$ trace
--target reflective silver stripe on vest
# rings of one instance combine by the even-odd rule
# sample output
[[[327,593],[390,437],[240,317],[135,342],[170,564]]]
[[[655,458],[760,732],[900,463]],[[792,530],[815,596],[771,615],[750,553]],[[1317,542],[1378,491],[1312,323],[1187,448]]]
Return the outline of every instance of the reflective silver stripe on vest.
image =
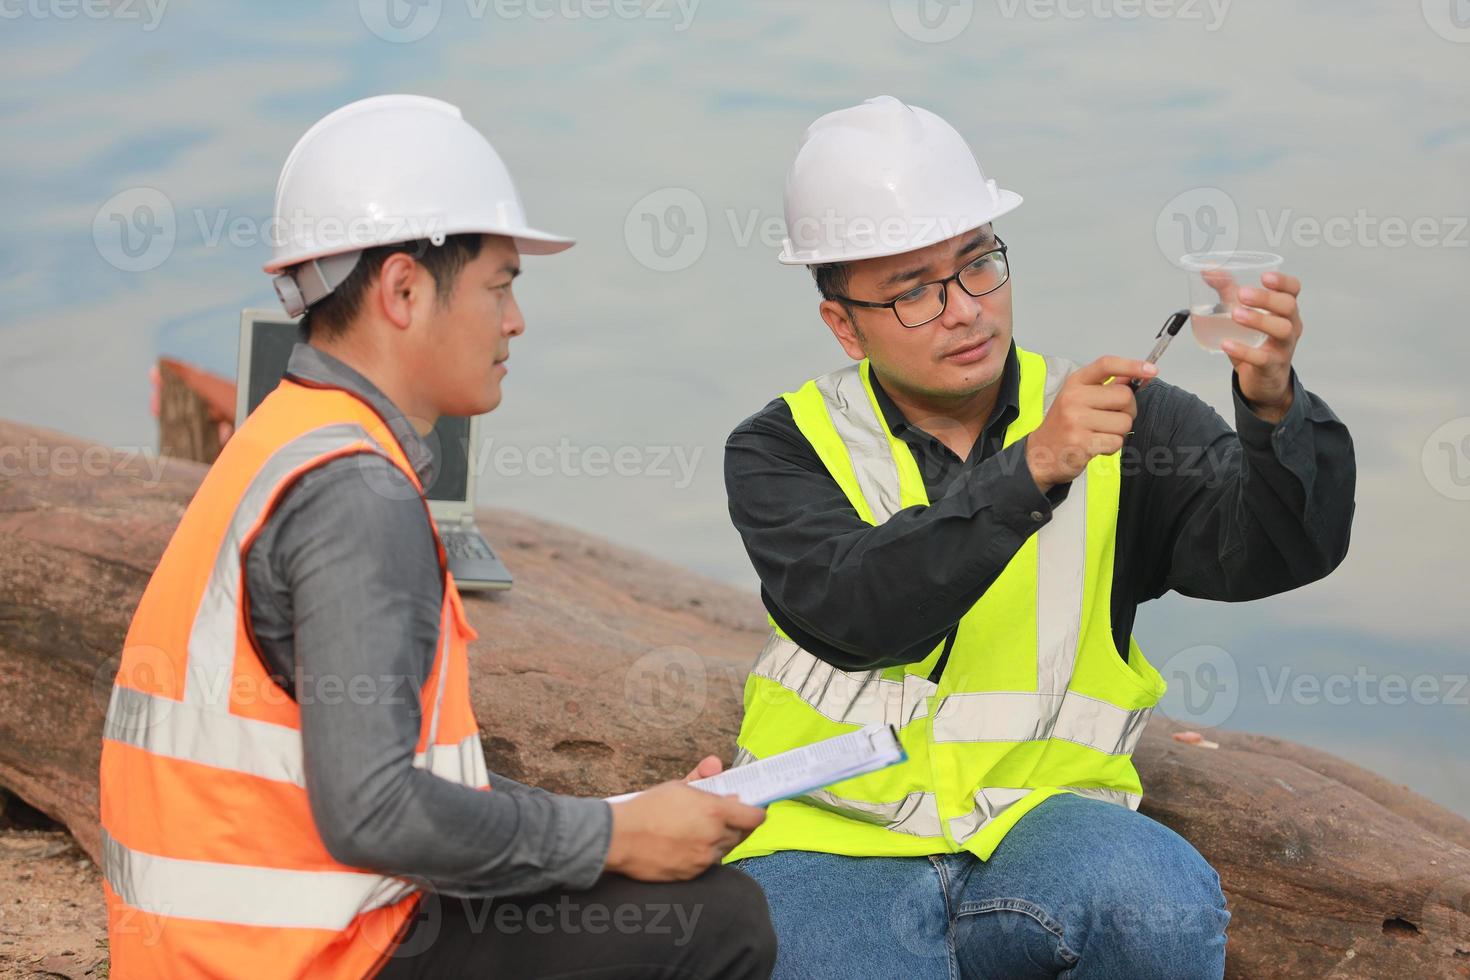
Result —
[[[1129,710],[1075,691],[1056,694],[999,691],[954,693],[944,698],[935,714],[933,725],[934,742],[956,742],[987,741],[1014,742],[1053,738],[1066,740],[1112,755],[1129,754],[1136,745],[1152,709]]]
[[[916,836],[943,837],[943,832],[938,812],[936,795],[931,792],[914,792],[899,800],[885,803],[877,803],[840,797],[826,790],[818,790],[795,798],[797,801],[836,812],[843,816],[854,817],[882,825],[887,829]],[[754,755],[738,745],[731,768],[757,761]]]
[[[151,695],[131,688],[113,686],[104,727],[104,738],[131,745],[161,756],[187,761],[305,787],[302,742],[297,729],[232,714],[213,708]]]
[[[148,694],[131,688],[113,686],[104,727],[104,738],[126,744],[163,756],[305,787],[302,740],[296,729]],[[431,744],[425,752],[416,753],[413,764],[440,777],[474,787],[488,785],[488,771],[477,732],[453,744]]]
[[[900,509],[901,495],[898,471],[883,423],[875,414],[858,365],[854,364],[816,379],[815,386],[821,394],[835,430],[848,452],[861,493],[880,524]]]
[[[836,723],[857,725],[890,724],[900,728],[928,714],[929,697],[938,689],[926,677],[908,673],[902,682],[883,678],[882,671],[844,672],[819,659],[773,630],[752,671],[753,675],[767,678],[792,691],[815,711]]]
[[[1079,644],[1085,592],[1086,547],[1087,474],[1086,469],[1073,481],[1066,500],[1052,511],[1052,520],[1037,533],[1037,690],[1040,695],[1057,694],[1066,691],[1072,676]],[[1049,410],[1066,377],[1077,366],[1063,359],[1046,357],[1043,411]],[[1037,709],[1045,709],[1049,703],[1043,698],[1037,702]]]
[[[1124,807],[1137,811],[1141,803],[1141,795],[1117,790],[1087,787],[1067,787],[1068,791],[1081,796]]]
[[[1014,804],[1034,792],[1035,788],[985,787],[975,793],[975,808],[970,814],[950,819],[949,824],[951,833],[957,843],[963,845],[993,819]],[[1066,791],[1085,797],[1120,806],[1136,811],[1141,803],[1141,796],[1108,789],[1073,787],[1063,787]]]
[[[475,733],[467,736],[458,743],[430,745],[426,751],[415,754],[414,765],[419,768],[426,769],[437,776],[473,787],[481,787],[488,784],[488,772],[479,735]]]
[[[440,623],[439,667],[428,735],[428,747],[424,752],[416,753],[414,763],[416,767],[426,769],[435,775],[472,787],[480,787],[488,784],[488,773],[478,733],[474,733],[453,744],[436,744],[447,683],[448,675],[454,663],[450,653],[452,632],[455,628],[451,611],[451,602],[446,595]]]
[[[383,450],[365,429],[355,424],[340,423],[319,427],[295,439],[275,451],[253,477],[232,516],[201,599],[190,634],[183,700],[195,704],[205,704],[228,710],[233,673],[241,571],[240,549],[244,539],[261,517],[274,491],[289,473],[321,455],[362,441]]]
[[[957,842],[962,844],[1003,811],[1036,790],[1031,788],[983,787],[974,794],[975,808],[968,814],[949,820],[950,833]]]
[[[348,927],[357,915],[399,901],[414,890],[414,886],[403,880],[367,873],[339,871],[305,871],[169,858],[127,848],[102,830],[103,870],[110,887],[129,906],[153,915],[263,927],[321,929],[339,931]]]
[[[876,803],[840,797],[826,790],[818,790],[796,798],[802,802],[819,808],[832,810],[843,816],[873,823],[895,832],[924,837],[943,837],[943,830],[938,812],[936,796],[933,792],[914,792],[897,801],[882,803]]]

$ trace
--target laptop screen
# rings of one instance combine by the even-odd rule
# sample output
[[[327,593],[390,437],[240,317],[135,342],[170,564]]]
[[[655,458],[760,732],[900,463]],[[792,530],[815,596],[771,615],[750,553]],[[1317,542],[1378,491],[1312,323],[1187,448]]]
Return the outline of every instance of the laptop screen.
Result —
[[[249,367],[246,414],[252,411],[279,383],[285,372],[292,348],[301,338],[296,323],[256,319],[250,334]],[[467,497],[470,419],[463,417],[440,417],[427,441],[433,449],[437,465],[435,479],[425,491],[430,500],[464,501]]]

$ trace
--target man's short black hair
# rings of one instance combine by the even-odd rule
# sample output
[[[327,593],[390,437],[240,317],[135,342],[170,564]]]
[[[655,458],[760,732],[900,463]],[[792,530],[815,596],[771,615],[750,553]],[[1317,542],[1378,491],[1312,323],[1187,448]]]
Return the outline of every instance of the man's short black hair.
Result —
[[[834,262],[808,266],[809,270],[823,299],[839,302],[842,306],[852,327],[861,340],[863,335],[857,324],[855,309],[847,300],[846,296],[849,286],[851,266],[847,263]]]
[[[310,308],[301,322],[302,336],[309,339],[313,336],[328,340],[342,336],[360,309],[368,288],[377,277],[386,258],[397,253],[407,253],[426,268],[434,279],[438,303],[447,305],[459,272],[480,254],[484,235],[477,233],[448,235],[443,244],[438,246],[425,239],[374,247],[364,250],[352,272],[335,290]]]
[[[809,269],[818,289],[824,300],[835,300],[840,302],[844,300],[849,286],[850,268],[847,263],[835,262],[810,266]]]

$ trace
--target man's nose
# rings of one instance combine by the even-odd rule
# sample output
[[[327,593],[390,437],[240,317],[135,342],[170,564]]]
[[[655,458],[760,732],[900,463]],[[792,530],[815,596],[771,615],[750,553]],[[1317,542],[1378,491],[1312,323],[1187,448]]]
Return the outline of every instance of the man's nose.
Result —
[[[502,328],[506,336],[511,337],[519,336],[524,333],[526,325],[523,315],[513,296],[508,300],[508,306],[505,312]]]
[[[966,326],[974,322],[980,310],[979,300],[973,297],[960,286],[957,280],[952,280],[945,284],[946,294],[946,304],[941,319],[941,325],[947,328]]]

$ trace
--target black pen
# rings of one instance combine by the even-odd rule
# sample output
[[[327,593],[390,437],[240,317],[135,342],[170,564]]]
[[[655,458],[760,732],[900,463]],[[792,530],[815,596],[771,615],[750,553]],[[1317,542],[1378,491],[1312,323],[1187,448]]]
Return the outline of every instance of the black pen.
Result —
[[[1183,309],[1170,315],[1158,332],[1156,343],[1145,360],[1149,363],[1156,364],[1162,354],[1187,320],[1190,314],[1189,309]],[[1134,378],[1129,380],[1129,386],[1136,391],[1141,387],[1144,379]]]

